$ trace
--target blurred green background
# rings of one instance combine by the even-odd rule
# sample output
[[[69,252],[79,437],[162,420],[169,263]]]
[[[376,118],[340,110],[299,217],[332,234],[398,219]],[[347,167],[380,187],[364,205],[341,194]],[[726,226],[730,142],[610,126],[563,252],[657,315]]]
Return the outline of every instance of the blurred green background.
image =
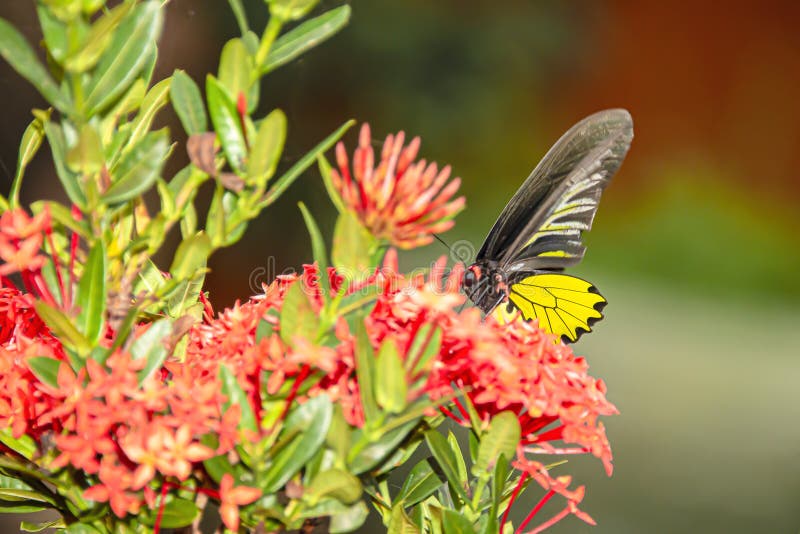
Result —
[[[282,107],[291,121],[285,166],[350,116],[371,123],[376,143],[398,129],[423,138],[422,156],[454,166],[469,204],[454,230],[443,236],[449,242],[465,240],[478,247],[500,210],[552,142],[574,122],[597,109],[627,107],[634,117],[636,138],[626,163],[608,188],[591,234],[586,260],[574,272],[594,282],[610,300],[605,319],[574,348],[588,357],[594,374],[604,379],[622,415],[606,420],[615,455],[616,472],[610,480],[594,458],[577,458],[565,468],[588,487],[584,507],[600,524],[593,529],[570,517],[557,526],[554,532],[797,532],[800,527],[800,306],[800,235],[800,31],[800,3],[793,1],[741,2],[572,1],[354,0],[352,22],[339,36],[264,80],[261,111]],[[310,172],[273,208],[258,219],[241,243],[215,258],[207,285],[218,308],[251,295],[251,274],[275,258],[277,271],[311,260],[309,241],[295,204],[304,199],[329,231],[334,216],[316,171]],[[222,43],[236,34],[235,22],[224,0],[171,0],[158,71],[162,78],[181,66],[198,80],[214,69]],[[43,101],[3,63],[0,67],[0,101],[4,102],[0,141],[0,182],[9,188],[18,144],[32,108]],[[38,156],[22,198],[63,198],[46,155]],[[14,22],[35,42],[39,37],[32,2],[5,0],[0,15]],[[439,244],[401,257],[406,268],[421,266],[445,251]],[[256,26],[264,21],[262,0],[248,2]],[[341,4],[339,0],[322,0],[319,11]],[[173,116],[161,119],[180,132]],[[173,169],[185,163],[179,149]],[[353,147],[355,132],[345,139]]]

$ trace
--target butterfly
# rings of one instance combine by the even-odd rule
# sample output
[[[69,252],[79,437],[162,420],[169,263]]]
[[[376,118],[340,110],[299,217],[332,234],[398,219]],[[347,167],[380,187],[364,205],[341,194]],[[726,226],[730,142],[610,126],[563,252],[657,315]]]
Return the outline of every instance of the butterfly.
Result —
[[[590,332],[592,325],[603,317],[602,310],[607,301],[592,284],[579,278],[562,273],[564,268],[577,264],[584,257],[585,247],[581,240],[581,233],[590,229],[604,188],[621,165],[633,138],[633,120],[626,110],[612,109],[596,113],[580,121],[565,133],[548,152],[504,208],[477,254],[474,263],[464,272],[463,287],[470,299],[488,315],[493,314],[502,321],[512,320],[520,314],[526,321],[537,319],[540,328],[558,336],[565,342],[576,342],[582,333]]]

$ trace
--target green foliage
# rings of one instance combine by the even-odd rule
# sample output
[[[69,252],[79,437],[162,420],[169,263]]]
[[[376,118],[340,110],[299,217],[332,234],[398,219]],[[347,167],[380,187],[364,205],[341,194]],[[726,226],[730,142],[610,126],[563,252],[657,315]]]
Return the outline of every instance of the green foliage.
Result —
[[[334,191],[325,154],[354,123],[345,122],[282,173],[277,174],[287,135],[287,116],[279,109],[259,114],[260,79],[334,35],[350,20],[350,6],[343,5],[299,23],[281,35],[284,25],[302,20],[314,9],[318,0],[267,0],[270,17],[260,37],[254,33],[241,0],[228,0],[242,33],[223,47],[216,76],[208,74],[203,89],[183,70],[152,83],[167,3],[159,0],[129,0],[109,6],[102,0],[42,0],[36,5],[48,66],[42,64],[23,35],[0,18],[0,55],[48,101],[49,110],[36,110],[20,144],[17,170],[8,200],[0,198],[2,211],[19,207],[19,193],[25,171],[44,141],[49,145],[56,173],[72,207],[55,201],[38,201],[31,208],[35,214],[49,213],[54,231],[42,273],[54,301],[36,301],[34,310],[64,347],[65,361],[37,355],[26,360],[31,372],[45,387],[56,389],[67,378],[97,371],[119,348],[132,354],[143,397],[152,378],[171,369],[167,360],[186,354],[186,330],[203,314],[202,287],[211,254],[239,240],[250,221],[275,201],[316,161],[338,214],[329,248],[314,216],[300,203],[320,281],[321,299],[300,282],[292,284],[285,293],[280,311],[270,308],[255,326],[255,343],[274,342],[293,349],[331,351],[334,330],[346,321],[355,337],[355,367],[365,424],[360,428],[347,419],[345,409],[311,388],[325,377],[308,366],[276,391],[239,381],[241,371],[232,360],[218,367],[225,412],[239,412],[235,451],[196,463],[204,484],[234,477],[235,485],[260,489],[261,497],[239,507],[243,529],[299,530],[308,519],[331,516],[330,532],[352,532],[363,525],[368,511],[361,498],[368,494],[390,532],[493,532],[511,488],[509,461],[519,440],[519,425],[513,413],[498,414],[485,429],[469,403],[473,459],[470,467],[453,433],[446,437],[438,431],[437,401],[411,395],[442,345],[442,331],[431,325],[421,325],[407,348],[390,339],[376,342],[368,337],[365,318],[378,297],[375,285],[347,294],[377,270],[385,249]],[[127,522],[111,515],[107,504],[83,498],[83,486],[100,484],[95,473],[76,473],[73,468],[39,469],[35,461],[52,462],[54,455],[26,435],[2,429],[0,443],[18,453],[0,456],[0,512],[58,511],[63,518],[44,523],[22,523],[23,530],[34,532],[50,528],[72,533],[133,532]],[[136,518],[142,531],[190,526],[200,513],[196,478]],[[170,177],[168,163],[175,147],[171,131],[153,128],[157,116],[170,105],[188,136],[189,164]],[[390,473],[420,451],[424,454],[393,497],[387,482]],[[214,190],[208,217],[199,221],[195,198],[202,186]],[[173,254],[163,246],[174,227],[179,225],[181,241]],[[329,264],[345,279],[335,292],[328,277]],[[215,451],[224,437],[204,434],[203,445]],[[265,384],[275,370],[262,369]],[[59,278],[66,264],[69,280]]]

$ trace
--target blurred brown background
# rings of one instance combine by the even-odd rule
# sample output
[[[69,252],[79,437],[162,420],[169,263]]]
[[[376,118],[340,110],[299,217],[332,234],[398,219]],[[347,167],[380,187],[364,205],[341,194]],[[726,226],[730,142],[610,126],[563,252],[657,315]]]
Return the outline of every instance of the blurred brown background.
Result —
[[[609,396],[623,413],[607,421],[617,472],[608,480],[595,460],[577,457],[566,469],[588,486],[585,508],[600,524],[593,529],[569,518],[555,532],[797,532],[800,527],[800,393],[800,306],[800,238],[796,229],[800,223],[800,3],[788,0],[759,2],[554,1],[354,0],[352,22],[339,36],[264,80],[260,115],[275,106],[286,110],[290,124],[285,166],[350,116],[371,123],[376,141],[399,129],[423,138],[423,156],[452,166],[463,181],[469,207],[446,241],[468,240],[478,246],[502,207],[553,141],[577,119],[606,107],[627,107],[634,117],[636,137],[628,159],[606,193],[592,233],[586,260],[575,272],[595,282],[610,301],[604,321],[575,347],[609,385]],[[334,217],[315,170],[257,220],[241,243],[215,258],[207,285],[218,308],[250,295],[249,275],[275,258],[278,270],[311,260],[309,242],[295,203],[304,199],[328,229]],[[164,77],[180,66],[199,80],[214,69],[222,43],[236,34],[235,22],[224,0],[171,0],[157,75]],[[0,102],[4,102],[0,141],[0,183],[9,188],[19,139],[40,98],[5,65],[0,63]],[[63,198],[44,151],[31,171],[22,198]],[[22,28],[33,42],[39,39],[32,1],[3,1],[0,14]],[[445,251],[440,245],[402,256],[405,266],[421,266]],[[248,2],[253,26],[260,29],[265,19],[262,0]],[[162,117],[182,142],[175,118]],[[342,2],[322,0],[319,12]],[[183,165],[181,150],[172,168]]]

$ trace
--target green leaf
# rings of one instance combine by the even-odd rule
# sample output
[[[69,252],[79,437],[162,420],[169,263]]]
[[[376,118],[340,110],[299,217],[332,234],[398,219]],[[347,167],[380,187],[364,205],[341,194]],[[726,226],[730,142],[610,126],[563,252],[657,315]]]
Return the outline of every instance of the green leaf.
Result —
[[[59,518],[53,520],[36,523],[25,521],[20,522],[20,531],[25,532],[40,532],[48,529],[59,528],[65,528],[65,524],[63,518]]]
[[[305,155],[283,175],[277,180],[266,194],[259,204],[259,208],[263,208],[271,204],[306,170],[317,158],[321,154],[333,146],[339,139],[355,122],[351,120],[347,122],[321,142]]]
[[[84,72],[94,67],[108,46],[115,31],[122,20],[128,13],[134,4],[124,3],[112,9],[99,18],[92,26],[81,49],[77,53],[69,55],[64,62],[64,69],[76,73]]]
[[[457,511],[445,508],[442,512],[443,526],[444,534],[474,534],[475,531],[471,522]]]
[[[439,489],[444,484],[436,474],[427,460],[422,460],[411,470],[407,476],[400,492],[395,499],[393,503],[401,504],[406,508],[411,507],[423,501]]]
[[[62,128],[54,123],[47,121],[44,125],[44,130],[52,151],[52,155],[58,176],[71,202],[79,207],[84,208],[86,204],[86,199],[77,174],[73,173],[66,165],[66,160],[67,146]]]
[[[77,329],[73,323],[73,321],[60,310],[41,301],[37,301],[35,307],[37,314],[47,325],[61,342],[66,344],[82,353],[88,353],[90,346],[89,342]]]
[[[362,486],[360,480],[356,477],[348,472],[337,469],[330,469],[317,474],[306,488],[302,499],[312,506],[324,498],[329,497],[337,500],[345,504],[351,504],[357,501],[362,496]]]
[[[48,6],[40,2],[37,6],[37,12],[44,39],[44,43],[51,57],[59,64],[63,62],[68,50],[68,41],[66,24],[56,17]]]
[[[424,324],[419,329],[408,351],[406,362],[406,367],[414,365],[414,369],[406,369],[414,375],[425,369],[426,364],[434,356],[439,353],[441,346],[442,333],[441,329],[432,324]]]
[[[265,473],[261,482],[261,487],[265,493],[271,493],[283,487],[290,478],[299,472],[302,467],[311,459],[323,443],[332,419],[333,405],[327,395],[322,394],[312,398],[292,410],[286,420],[281,434],[297,434],[296,438],[274,456],[272,463]]]
[[[351,439],[351,429],[344,416],[341,405],[337,404],[334,408],[334,412],[332,417],[332,421],[326,439],[327,446],[335,453],[337,460],[345,460],[350,449]]]
[[[379,414],[379,410],[374,396],[375,388],[375,359],[372,346],[367,333],[366,327],[362,318],[356,328],[356,336],[355,359],[357,381],[359,385],[361,401],[367,423],[375,420]]]
[[[151,128],[152,123],[156,115],[167,103],[169,99],[170,90],[172,79],[166,78],[151,88],[142,101],[140,111],[134,120],[131,125],[128,146],[134,146],[144,139]]]
[[[396,503],[392,508],[387,531],[387,534],[419,534],[421,531],[408,516],[405,511],[404,506]]]
[[[343,5],[303,23],[276,39],[272,46],[265,62],[261,67],[262,74],[272,71],[285,64],[331,37],[348,23],[351,12],[350,6]]]
[[[319,0],[266,0],[270,7],[270,14],[283,21],[289,21],[301,19],[317,4]]]
[[[161,514],[161,528],[179,528],[191,525],[200,512],[194,501],[177,497],[171,497],[166,500],[166,504],[160,507],[159,511],[153,510],[149,515],[140,514],[140,517],[145,525],[153,526],[158,515]]]
[[[54,388],[58,388],[58,383],[57,381],[58,373],[61,363],[59,360],[47,357],[31,357],[26,360],[31,370],[38,379],[45,384]]]
[[[131,344],[131,353],[135,359],[147,361],[138,374],[140,385],[151,375],[161,367],[169,354],[166,344],[172,331],[172,320],[165,318],[157,321],[150,325],[148,329]]]
[[[451,447],[447,440],[436,430],[430,430],[425,433],[425,440],[433,456],[436,460],[446,478],[451,486],[461,498],[464,502],[470,502],[464,486],[465,482],[460,479],[459,474],[459,463],[456,457],[456,452]]]
[[[104,532],[88,524],[84,523],[71,523],[63,532],[66,534],[105,534]]]
[[[269,179],[273,176],[282,153],[286,136],[287,122],[286,117],[281,110],[275,109],[261,121],[255,140],[250,151],[247,166],[247,181],[256,187],[260,192],[264,190]]]
[[[23,36],[7,21],[0,17],[0,54],[13,69],[32,84],[43,97],[55,107],[61,111],[67,112],[71,106],[71,102],[69,98],[58,86],[38,59],[35,53]]]
[[[152,0],[141,3],[133,8],[114,31],[111,42],[104,51],[87,89],[87,95],[84,105],[87,115],[94,115],[115,101],[130,85],[153,59],[157,39],[160,34],[163,18],[160,2]]]
[[[250,77],[253,69],[252,58],[242,39],[235,38],[228,41],[223,48],[221,55],[218,76],[218,81],[227,91],[227,93],[235,99],[239,98],[240,93],[247,95],[250,85]]]
[[[222,85],[212,76],[208,74],[206,82],[206,93],[211,120],[224,151],[228,162],[237,174],[241,174],[244,166],[247,153],[245,138],[241,126],[240,119],[235,102]]]
[[[225,405],[226,410],[233,405],[239,406],[241,411],[241,416],[238,427],[240,429],[245,429],[255,432],[259,429],[249,401],[246,394],[237,381],[236,375],[231,372],[226,365],[220,363],[219,373],[222,384],[222,392],[227,398]]]
[[[466,485],[468,482],[468,477],[465,458],[456,438],[452,431],[448,431],[447,440],[451,450],[454,452],[454,457],[456,461],[458,478],[462,483],[462,485]]]
[[[332,515],[329,527],[330,534],[337,534],[353,532],[357,531],[365,522],[369,513],[365,503],[362,501],[354,504],[343,511],[338,511]]]
[[[256,329],[255,340],[256,343],[260,343],[261,339],[267,338],[273,334],[275,327],[275,323],[269,321],[264,318],[262,318],[259,322]],[[278,311],[271,309],[267,311],[266,315],[272,316],[272,317],[277,319],[279,316]]]
[[[187,134],[190,135],[201,133],[207,131],[208,127],[208,121],[200,90],[196,83],[183,70],[176,70],[173,75],[170,90],[170,97],[174,108]]]
[[[494,464],[499,456],[503,455],[507,458],[514,458],[521,438],[521,429],[517,415],[510,411],[505,411],[493,417],[486,432],[480,439],[480,446],[477,459],[472,468],[472,472],[475,476],[482,477],[490,470],[494,470]]]
[[[491,516],[496,517],[501,510],[500,506],[503,499],[504,492],[510,469],[509,470],[510,465],[508,460],[504,454],[501,454],[498,458],[495,464],[492,480],[492,499]]]
[[[79,174],[90,175],[97,173],[105,164],[104,157],[104,153],[100,137],[95,128],[90,124],[87,123],[81,126],[77,144],[67,153],[67,164],[71,170]]]
[[[280,338],[289,345],[293,346],[295,337],[301,337],[311,342],[315,342],[318,334],[319,326],[319,318],[313,308],[306,292],[307,288],[304,283],[302,277],[290,286],[285,295],[281,310],[280,321]]]
[[[397,414],[402,412],[407,405],[407,396],[408,388],[402,360],[395,342],[387,337],[380,347],[375,368],[375,397],[378,404],[388,412]]]
[[[331,174],[331,166],[323,154],[318,157],[318,167],[321,175],[327,192],[338,213],[344,213],[346,209],[340,195],[332,183]]]
[[[328,295],[330,292],[330,283],[328,275],[328,266],[327,253],[322,235],[313,217],[301,201],[298,205],[300,209],[312,241],[312,251],[313,257],[317,265],[319,273],[319,282],[323,295]]]
[[[361,224],[353,212],[346,210],[338,216],[334,231],[332,256],[334,267],[352,284],[360,281],[372,275],[377,265],[375,261],[375,251],[379,243]]]
[[[11,428],[6,428],[4,429],[0,429],[0,442],[23,458],[30,461],[38,454],[38,444],[29,436],[24,434],[17,438],[13,437],[13,432]],[[30,365],[30,361],[35,358],[28,358],[29,365]]]
[[[13,208],[19,205],[19,193],[25,170],[30,162],[38,151],[44,138],[44,122],[39,118],[35,118],[25,130],[20,143],[18,155],[18,160],[16,172],[9,195],[9,199]]]
[[[125,93],[105,115],[99,129],[103,143],[106,147],[106,158],[113,163],[118,159],[123,145],[130,136],[130,129],[128,125],[127,116],[139,108],[146,94],[146,82],[139,77]],[[119,125],[122,119],[122,126]]]
[[[112,184],[101,197],[106,204],[115,204],[125,202],[146,192],[159,177],[169,150],[169,136],[165,128],[156,132],[148,133],[134,148],[127,152],[112,171],[113,180]]]
[[[245,10],[241,0],[229,0],[230,7],[233,12],[240,30],[242,36],[246,35],[250,31]]]
[[[182,280],[191,278],[196,274],[198,270],[205,268],[208,257],[212,251],[211,240],[205,233],[199,233],[181,242],[177,250],[173,262],[170,268],[170,272],[175,280]]]
[[[353,434],[355,444],[350,452],[348,465],[351,472],[358,475],[377,466],[385,459],[390,456],[397,447],[408,435],[418,423],[422,417],[415,417],[404,424],[385,431],[381,429],[368,435],[362,430],[357,430]]]

